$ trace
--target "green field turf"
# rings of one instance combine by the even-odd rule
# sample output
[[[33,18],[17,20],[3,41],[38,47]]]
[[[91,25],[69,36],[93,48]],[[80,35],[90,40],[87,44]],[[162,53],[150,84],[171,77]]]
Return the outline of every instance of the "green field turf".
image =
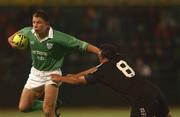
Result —
[[[82,108],[63,108],[62,111],[62,117],[129,117],[130,113],[130,110],[127,108],[104,108],[98,107],[86,107]],[[42,112],[39,111],[30,113],[21,113],[19,112],[15,109],[2,109],[1,107],[0,112],[0,117],[44,117],[42,113]],[[176,108],[175,107],[171,108],[171,109],[173,117],[180,117],[180,108]]]

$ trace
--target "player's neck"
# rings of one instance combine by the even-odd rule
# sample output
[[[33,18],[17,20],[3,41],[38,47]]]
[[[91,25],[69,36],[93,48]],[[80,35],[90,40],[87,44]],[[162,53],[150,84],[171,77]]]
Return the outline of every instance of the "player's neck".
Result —
[[[49,32],[49,27],[47,30],[41,33],[37,34],[39,39],[41,39],[39,40],[43,39],[48,36]]]

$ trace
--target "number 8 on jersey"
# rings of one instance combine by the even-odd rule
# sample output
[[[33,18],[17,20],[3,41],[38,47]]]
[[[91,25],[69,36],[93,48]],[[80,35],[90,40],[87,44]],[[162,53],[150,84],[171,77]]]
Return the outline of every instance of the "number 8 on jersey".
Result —
[[[121,60],[120,61],[116,63],[116,67],[128,78],[133,78],[131,77],[135,76],[135,72],[134,71],[125,61]]]

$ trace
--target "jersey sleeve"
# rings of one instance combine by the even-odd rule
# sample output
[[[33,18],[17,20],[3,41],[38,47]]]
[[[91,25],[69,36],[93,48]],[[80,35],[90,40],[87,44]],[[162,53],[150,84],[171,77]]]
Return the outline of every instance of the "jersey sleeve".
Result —
[[[75,51],[73,50],[78,51],[84,52],[85,51],[86,51],[88,44],[88,43],[78,39],[74,37],[64,33],[60,32],[59,31],[56,35],[56,41],[61,45],[65,47],[71,51],[71,50]]]
[[[74,37],[75,38],[73,38],[69,41],[69,45],[70,45],[75,49],[83,51],[86,51],[88,44],[88,43],[78,39]]]
[[[17,32],[20,32],[22,34],[27,36],[28,34],[32,29],[32,27],[24,27],[26,28],[22,28],[22,29]]]

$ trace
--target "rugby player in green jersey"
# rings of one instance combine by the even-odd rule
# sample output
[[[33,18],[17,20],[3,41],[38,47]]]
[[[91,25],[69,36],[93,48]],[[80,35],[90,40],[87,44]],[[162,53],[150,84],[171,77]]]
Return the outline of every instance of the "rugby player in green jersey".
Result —
[[[14,48],[16,48],[16,47],[12,42],[12,40],[15,34],[20,33],[28,37],[29,46],[31,51],[32,63],[32,67],[27,81],[22,92],[19,104],[19,110],[22,112],[30,112],[36,110],[43,109],[43,111],[45,115],[45,117],[52,117],[56,116],[56,117],[60,116],[60,114],[55,112],[56,104],[59,90],[58,86],[62,83],[57,83],[52,81],[50,75],[51,74],[55,74],[62,75],[61,70],[62,64],[63,66],[64,57],[67,52],[76,50],[80,52],[86,52],[84,51],[90,52],[96,54],[99,58],[99,53],[100,53],[99,49],[93,45],[75,38],[75,37],[69,35],[59,31],[54,30],[50,25],[49,22],[49,17],[47,13],[42,10],[38,10],[33,14],[32,19],[32,27],[26,27],[20,30],[16,33],[9,37],[8,40],[9,44]],[[37,100],[44,92],[44,102]]]

